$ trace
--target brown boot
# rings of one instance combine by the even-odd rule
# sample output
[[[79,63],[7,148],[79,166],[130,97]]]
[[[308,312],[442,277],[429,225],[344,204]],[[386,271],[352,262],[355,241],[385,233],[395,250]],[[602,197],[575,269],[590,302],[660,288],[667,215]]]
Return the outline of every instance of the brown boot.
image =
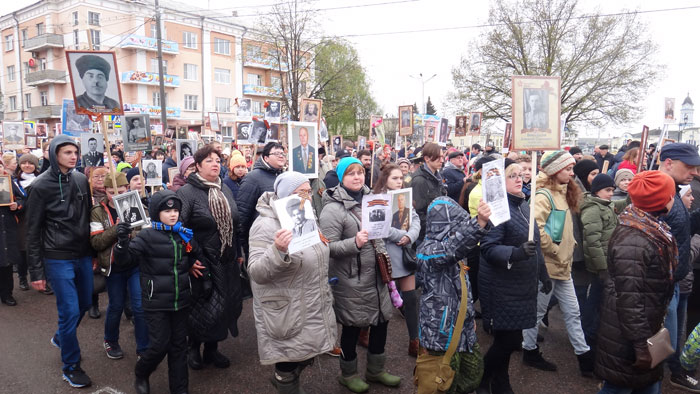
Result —
[[[419,340],[420,339],[417,338],[410,340],[408,350],[408,355],[413,357],[417,357],[417,355],[419,347]]]
[[[360,346],[367,348],[368,348],[369,342],[369,327],[361,329],[358,342]]]

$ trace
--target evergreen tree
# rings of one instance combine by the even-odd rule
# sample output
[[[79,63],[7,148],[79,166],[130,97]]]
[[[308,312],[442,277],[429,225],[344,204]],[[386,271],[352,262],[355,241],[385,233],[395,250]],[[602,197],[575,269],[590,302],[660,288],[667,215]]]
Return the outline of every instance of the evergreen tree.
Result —
[[[431,115],[436,115],[437,113],[437,111],[431,101],[430,97],[429,95],[426,105],[426,114]]]
[[[414,101],[413,108],[413,113],[415,114],[419,114],[420,112],[415,102]]]

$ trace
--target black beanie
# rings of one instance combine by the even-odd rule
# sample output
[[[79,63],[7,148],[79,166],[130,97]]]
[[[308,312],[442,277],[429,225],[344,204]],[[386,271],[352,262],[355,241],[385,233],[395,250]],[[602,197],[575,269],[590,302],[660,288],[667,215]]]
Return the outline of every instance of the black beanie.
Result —
[[[149,207],[149,214],[152,220],[160,221],[159,216],[160,211],[170,209],[176,209],[181,210],[182,203],[180,198],[172,191],[167,189],[158,192],[153,195],[150,202]]]
[[[580,147],[574,146],[569,149],[569,152],[572,156],[576,154],[582,153],[582,151]]]
[[[490,156],[483,156],[476,161],[474,165],[475,171],[480,171],[483,165],[484,164],[491,161],[496,160],[494,157]]]
[[[610,187],[615,188],[616,186],[613,179],[608,175],[603,173],[596,175],[591,185],[591,193],[595,194],[596,193],[601,190]]]
[[[597,162],[592,160],[584,159],[578,162],[574,167],[573,170],[576,175],[588,192],[591,186],[588,182],[588,175],[594,170],[598,170],[599,168]]]
[[[517,162],[511,159],[507,158],[504,161],[504,170],[508,168],[509,166],[513,164],[517,164]]]

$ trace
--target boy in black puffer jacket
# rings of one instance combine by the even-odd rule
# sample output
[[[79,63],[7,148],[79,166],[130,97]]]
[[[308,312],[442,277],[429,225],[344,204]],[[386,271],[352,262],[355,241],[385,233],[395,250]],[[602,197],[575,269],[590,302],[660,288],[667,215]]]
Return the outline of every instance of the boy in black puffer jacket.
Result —
[[[178,219],[182,202],[173,191],[165,190],[157,193],[152,197],[149,211],[153,227],[144,229],[130,241],[131,229],[127,223],[117,224],[118,243],[115,252],[115,259],[125,264],[136,260],[140,266],[143,306],[149,333],[149,347],[137,362],[135,368],[135,387],[138,394],[146,394],[150,392],[148,378],[167,354],[170,392],[174,394],[186,393],[188,389],[187,348],[187,319],[189,312],[191,290],[189,276],[190,272],[196,277],[208,274],[202,264],[194,257],[200,255],[192,238],[192,231],[182,226]]]

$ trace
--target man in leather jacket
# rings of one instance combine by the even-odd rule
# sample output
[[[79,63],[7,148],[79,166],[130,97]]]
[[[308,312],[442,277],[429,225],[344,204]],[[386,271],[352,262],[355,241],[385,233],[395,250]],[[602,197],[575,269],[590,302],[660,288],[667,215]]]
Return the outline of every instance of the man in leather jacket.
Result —
[[[58,330],[51,340],[53,345],[60,348],[63,365],[63,377],[72,387],[85,387],[91,384],[90,379],[80,367],[80,351],[76,331],[82,317],[91,305],[93,286],[92,255],[90,244],[90,211],[92,203],[87,178],[81,173],[74,171],[79,155],[79,147],[69,136],[59,135],[50,143],[49,150],[50,169],[37,177],[28,190],[27,207],[27,246],[28,262],[33,289],[41,291],[45,288],[47,278],[55,292],[59,317]]]

